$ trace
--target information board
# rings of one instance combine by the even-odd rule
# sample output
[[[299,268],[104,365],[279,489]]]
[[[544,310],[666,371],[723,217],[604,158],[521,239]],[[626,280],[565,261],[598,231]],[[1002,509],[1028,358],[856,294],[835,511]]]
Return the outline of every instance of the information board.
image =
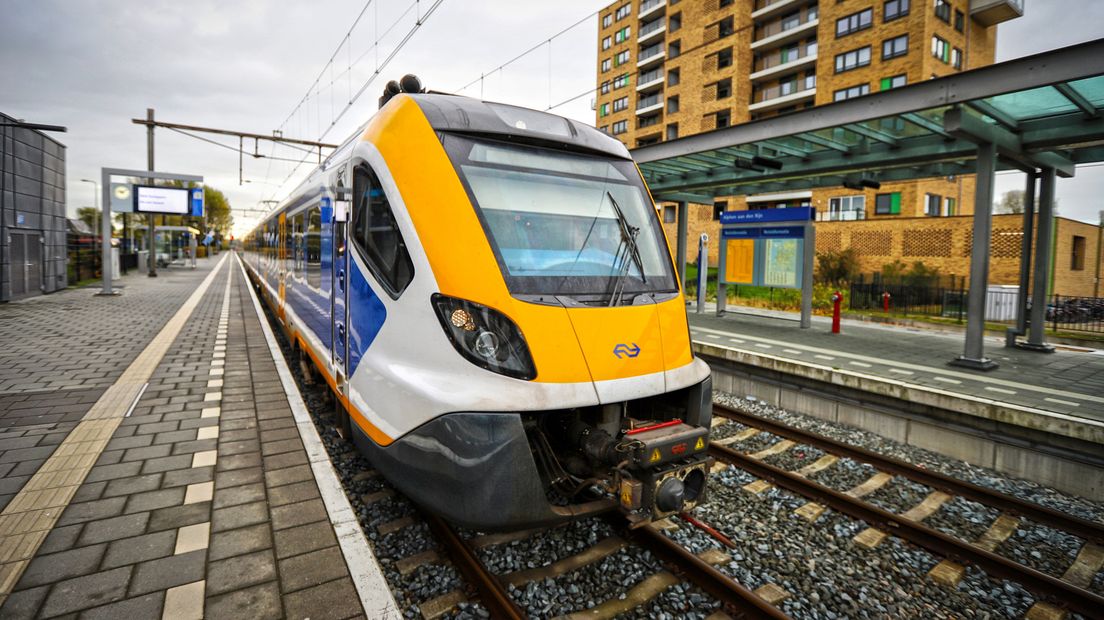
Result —
[[[726,252],[726,270],[724,276],[726,282],[736,284],[753,284],[755,256],[755,247],[756,241],[752,239],[738,239],[728,239],[724,241],[727,245]]]
[[[190,191],[182,188],[175,188],[144,186],[135,186],[134,211],[142,213],[188,215],[190,211]]]
[[[799,288],[800,284],[798,277],[800,270],[801,248],[802,240],[790,238],[773,238],[763,240],[764,249],[763,268],[763,285],[776,287]]]

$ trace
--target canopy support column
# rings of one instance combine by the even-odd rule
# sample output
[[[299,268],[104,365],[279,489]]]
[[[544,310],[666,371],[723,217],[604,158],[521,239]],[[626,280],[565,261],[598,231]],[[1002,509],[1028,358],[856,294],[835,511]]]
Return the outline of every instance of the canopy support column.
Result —
[[[1035,198],[1037,173],[1033,172],[1027,174],[1026,184],[1023,202],[1023,213],[1020,268],[1015,326],[1010,328],[1006,332],[1006,347],[1013,347],[1017,345],[1016,337],[1025,335],[1027,331],[1027,314],[1032,262],[1032,246],[1035,206]]]
[[[984,356],[984,336],[992,221],[992,202],[996,156],[996,145],[991,142],[982,142],[977,145],[976,187],[973,223],[973,243],[971,253],[969,292],[967,300],[967,328],[964,354],[953,360],[950,364],[981,370],[992,370],[999,364]]]
[[[1037,229],[1034,260],[1034,277],[1028,342],[1020,345],[1024,349],[1050,353],[1054,351],[1054,347],[1045,343],[1046,314],[1049,280],[1048,275],[1052,245],[1053,223],[1053,208],[1056,180],[1056,171],[1052,168],[1042,168],[1039,197]]]
[[[680,284],[683,288],[685,295],[686,279],[686,266],[687,246],[688,224],[688,202],[684,200],[678,202],[677,213],[677,235],[676,258],[677,266],[679,270]]]

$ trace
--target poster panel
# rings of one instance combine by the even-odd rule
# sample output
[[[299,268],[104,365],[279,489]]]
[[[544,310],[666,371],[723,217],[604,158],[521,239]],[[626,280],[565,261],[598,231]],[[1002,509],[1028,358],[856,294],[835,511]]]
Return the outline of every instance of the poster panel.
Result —
[[[724,278],[726,283],[739,284],[753,284],[754,278],[755,239],[727,239],[725,274]]]
[[[802,255],[801,248],[803,241],[799,239],[787,238],[783,239],[763,239],[764,248],[762,282],[763,286],[794,288],[800,288],[800,259]]]

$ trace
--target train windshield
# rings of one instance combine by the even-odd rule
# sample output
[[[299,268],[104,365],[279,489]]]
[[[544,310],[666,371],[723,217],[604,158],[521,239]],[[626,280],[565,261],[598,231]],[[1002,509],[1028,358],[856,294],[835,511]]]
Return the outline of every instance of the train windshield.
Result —
[[[654,207],[632,161],[446,135],[444,141],[491,241],[507,284],[513,294],[529,294],[596,297],[612,304],[630,303],[640,293],[677,291],[670,258]]]

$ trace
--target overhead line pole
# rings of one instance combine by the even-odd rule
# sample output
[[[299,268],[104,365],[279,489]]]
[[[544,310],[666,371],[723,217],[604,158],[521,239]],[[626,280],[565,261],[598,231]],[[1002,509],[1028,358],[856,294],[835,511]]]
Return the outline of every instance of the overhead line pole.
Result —
[[[308,140],[285,138],[280,135],[268,135],[224,129],[155,121],[154,121],[151,114],[147,119],[132,119],[132,123],[146,126],[164,128],[207,133],[259,140],[264,140],[276,143],[294,144],[319,148],[336,148],[340,145]]]
[[[157,277],[156,266],[155,213],[148,213],[148,246],[149,250],[148,263],[148,277]],[[147,111],[147,118],[144,124],[147,124],[147,169],[151,172],[155,171],[154,162],[154,129],[156,126],[154,119],[154,109],[150,108]],[[154,184],[153,178],[147,178],[146,183],[150,185]]]

